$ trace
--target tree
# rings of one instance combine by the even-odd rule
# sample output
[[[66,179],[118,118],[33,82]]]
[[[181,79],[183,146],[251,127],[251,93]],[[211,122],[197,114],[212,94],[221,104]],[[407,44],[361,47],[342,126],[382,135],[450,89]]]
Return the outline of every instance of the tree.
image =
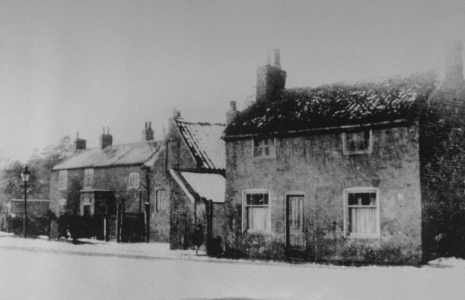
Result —
[[[54,166],[72,153],[72,142],[70,136],[66,136],[61,138],[57,144],[46,147],[40,151],[35,151],[26,164],[31,172],[31,176],[29,182],[30,188],[28,194],[28,198],[43,199],[49,199],[50,171]],[[25,195],[22,186],[21,174],[24,170],[25,165],[18,161],[14,161],[2,170],[0,178],[0,193],[3,201],[17,198],[21,198]]]

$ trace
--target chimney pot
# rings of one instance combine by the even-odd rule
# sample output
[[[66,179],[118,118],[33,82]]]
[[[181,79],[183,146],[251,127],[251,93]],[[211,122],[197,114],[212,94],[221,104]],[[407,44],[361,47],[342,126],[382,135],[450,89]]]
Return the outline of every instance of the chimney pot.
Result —
[[[226,121],[227,125],[228,125],[233,122],[233,121],[236,117],[238,114],[238,112],[236,106],[236,101],[230,101],[230,110],[226,112]]]
[[[278,49],[274,49],[274,66],[280,68],[281,68],[280,63],[280,50]]]

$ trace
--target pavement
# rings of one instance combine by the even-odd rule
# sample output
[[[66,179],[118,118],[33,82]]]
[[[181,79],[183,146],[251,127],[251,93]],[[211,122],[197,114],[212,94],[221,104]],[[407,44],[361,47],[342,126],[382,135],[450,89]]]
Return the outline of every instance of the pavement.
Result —
[[[160,243],[156,242],[146,243],[117,243],[113,241],[107,242],[94,239],[79,239],[77,243],[73,243],[72,239],[67,239],[61,238],[60,240],[50,239],[45,236],[34,238],[23,238],[10,233],[0,232],[0,249],[39,252],[48,252],[60,254],[111,257],[116,257],[132,259],[167,260],[182,260],[217,263],[251,264],[262,265],[293,265],[285,262],[268,261],[243,259],[234,259],[210,257],[206,255],[205,251],[199,250],[197,255],[193,249],[181,250],[169,250],[169,243]],[[317,264],[309,263],[299,264],[301,266],[320,266]]]

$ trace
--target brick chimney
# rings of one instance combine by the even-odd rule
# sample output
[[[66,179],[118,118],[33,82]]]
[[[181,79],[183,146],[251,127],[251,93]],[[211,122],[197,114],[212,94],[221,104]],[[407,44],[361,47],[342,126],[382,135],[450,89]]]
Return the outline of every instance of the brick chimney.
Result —
[[[107,147],[112,146],[112,135],[110,135],[109,131],[109,127],[107,127],[107,133],[105,133],[105,127],[103,127],[103,132],[101,136],[100,134],[99,140],[101,149],[105,149]]]
[[[84,139],[79,138],[79,133],[77,133],[77,136],[74,142],[74,152],[80,151],[81,150],[85,150],[86,148],[86,140]]]
[[[238,114],[238,112],[236,106],[236,101],[230,101],[230,110],[226,112],[226,124],[229,125],[235,118]]]
[[[152,128],[151,127],[151,122],[145,122],[145,127],[142,131],[142,141],[153,141],[154,139],[154,132]]]
[[[256,98],[257,102],[260,101],[272,101],[276,100],[277,93],[281,90],[285,88],[286,71],[281,70],[280,61],[280,49],[273,49],[273,64],[272,66],[269,57],[266,65],[260,66],[257,70],[257,75]]]
[[[451,84],[464,84],[463,65],[463,45],[459,40],[448,41],[446,48],[445,55],[445,81]]]

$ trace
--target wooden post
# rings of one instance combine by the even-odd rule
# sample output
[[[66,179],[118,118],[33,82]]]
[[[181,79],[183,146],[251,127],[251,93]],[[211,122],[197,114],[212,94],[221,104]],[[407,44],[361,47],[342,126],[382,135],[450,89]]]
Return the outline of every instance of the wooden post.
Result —
[[[207,200],[206,203],[207,226],[207,254],[212,254],[211,251],[211,242],[213,235],[213,201],[211,200]]]
[[[122,207],[121,203],[118,203],[117,208],[117,230],[116,234],[117,238],[117,243],[120,243],[121,239],[121,227],[122,221],[121,223],[122,213]]]
[[[146,242],[149,243],[150,237],[150,204],[148,203],[145,204],[146,222]]]

